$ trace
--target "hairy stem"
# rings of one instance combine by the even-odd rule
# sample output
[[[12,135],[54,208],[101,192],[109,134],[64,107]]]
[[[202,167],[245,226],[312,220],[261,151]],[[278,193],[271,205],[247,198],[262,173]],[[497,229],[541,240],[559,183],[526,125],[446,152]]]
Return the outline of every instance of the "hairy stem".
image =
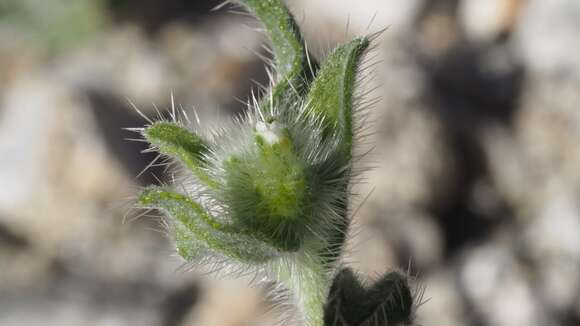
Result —
[[[276,273],[277,280],[281,281],[294,297],[301,312],[306,326],[324,326],[323,313],[323,307],[328,295],[332,281],[331,276],[321,263],[312,259],[306,259],[299,265],[292,266],[287,264],[281,263]]]

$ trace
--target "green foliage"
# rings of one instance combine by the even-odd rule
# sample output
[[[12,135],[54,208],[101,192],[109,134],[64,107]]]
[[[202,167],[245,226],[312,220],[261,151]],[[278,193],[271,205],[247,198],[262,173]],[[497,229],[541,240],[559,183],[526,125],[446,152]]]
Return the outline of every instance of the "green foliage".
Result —
[[[183,127],[171,122],[160,121],[151,125],[144,131],[144,135],[151,145],[156,146],[164,154],[177,159],[196,175],[198,179],[208,186],[214,188],[218,185],[207,175],[203,169],[204,161],[204,155],[208,155],[209,147],[206,141],[196,134]]]
[[[304,48],[302,39],[297,27],[286,7],[280,4],[280,0],[241,0],[240,2],[252,13],[260,19],[270,39],[274,56],[274,65],[278,76],[276,86],[272,91],[272,103],[263,103],[263,107],[273,105],[285,105],[279,102],[294,101],[304,88],[304,84],[308,79],[306,67],[308,63],[307,54]]]
[[[294,21],[285,7],[281,5],[279,0],[242,0],[241,2],[246,5],[249,10],[261,20],[271,40],[273,52],[275,54],[276,68],[280,76],[292,82],[299,77],[306,62],[306,54],[304,50],[302,40]]]
[[[356,73],[360,57],[369,44],[369,40],[365,38],[360,38],[340,47],[331,53],[322,67],[312,85],[308,97],[313,111],[325,116],[328,120],[328,128],[332,130],[337,129],[342,134],[344,158],[348,161],[351,157],[353,134],[353,109]]]
[[[191,258],[198,256],[192,249],[198,249],[202,248],[219,252],[230,258],[243,260],[250,263],[258,263],[266,261],[274,256],[274,251],[253,237],[242,234],[231,227],[223,224],[211,217],[200,205],[184,195],[156,187],[149,187],[141,192],[139,196],[139,203],[144,206],[158,207],[168,213],[172,218],[172,222],[177,233],[176,239],[180,255]]]
[[[361,57],[369,45],[369,38],[359,38],[335,49],[320,66],[310,60],[297,27],[281,0],[240,0],[239,2],[262,21],[272,44],[276,74],[271,87],[260,101],[254,99],[247,114],[229,126],[214,131],[211,135],[202,136],[179,119],[173,107],[172,121],[155,122],[140,131],[154,149],[180,163],[186,173],[182,194],[168,188],[148,187],[139,194],[138,201],[141,207],[161,209],[167,214],[178,253],[189,262],[222,265],[227,270],[252,270],[282,284],[295,295],[295,300],[303,314],[305,324],[311,326],[334,325],[392,325],[407,325],[411,323],[413,300],[405,276],[398,273],[388,273],[369,290],[363,288],[349,269],[338,272],[340,265],[339,261],[349,225],[348,206],[357,97],[356,88]]]

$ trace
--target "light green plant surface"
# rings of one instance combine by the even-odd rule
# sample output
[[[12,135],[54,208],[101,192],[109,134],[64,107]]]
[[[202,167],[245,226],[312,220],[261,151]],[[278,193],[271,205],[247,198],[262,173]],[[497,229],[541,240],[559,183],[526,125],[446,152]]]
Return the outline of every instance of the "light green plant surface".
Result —
[[[225,271],[253,272],[266,275],[272,280],[282,283],[290,291],[304,316],[305,325],[313,326],[332,325],[362,325],[378,306],[390,309],[395,306],[376,297],[360,311],[369,316],[342,316],[341,300],[329,300],[329,294],[361,293],[357,283],[346,285],[335,277],[341,269],[340,258],[349,225],[348,206],[352,161],[357,73],[363,53],[370,43],[367,38],[358,38],[332,51],[320,66],[310,61],[297,27],[281,0],[239,0],[241,4],[262,21],[272,44],[276,74],[273,85],[260,101],[254,100],[245,116],[207,136],[200,135],[173,111],[171,121],[153,122],[140,132],[155,150],[179,162],[189,176],[181,182],[183,190],[179,192],[171,187],[148,187],[140,193],[138,200],[141,207],[162,209],[168,217],[178,253],[188,262],[223,267]],[[403,290],[399,300],[409,306],[413,303],[405,278],[401,277],[394,283],[385,283]],[[398,312],[397,325],[410,320],[410,313]]]
[[[0,29],[6,29],[33,45],[38,46],[51,52],[58,52],[85,40],[99,32],[105,24],[105,18],[102,0],[0,0]]]

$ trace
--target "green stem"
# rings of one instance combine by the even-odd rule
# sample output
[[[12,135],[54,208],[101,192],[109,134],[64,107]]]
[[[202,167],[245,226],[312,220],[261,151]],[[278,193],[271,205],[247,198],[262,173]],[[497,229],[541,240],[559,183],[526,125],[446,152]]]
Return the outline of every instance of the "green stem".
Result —
[[[281,262],[276,273],[277,279],[282,282],[295,299],[300,312],[304,318],[304,325],[309,326],[324,326],[323,314],[323,310],[330,287],[332,283],[332,278],[330,274],[322,265],[321,263],[317,262],[312,259],[302,260],[298,266]]]

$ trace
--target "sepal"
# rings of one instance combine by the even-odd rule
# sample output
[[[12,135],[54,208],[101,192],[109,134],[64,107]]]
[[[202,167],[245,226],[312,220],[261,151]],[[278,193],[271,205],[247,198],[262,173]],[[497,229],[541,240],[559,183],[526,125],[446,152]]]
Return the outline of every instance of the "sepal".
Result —
[[[366,288],[350,268],[343,268],[336,276],[330,290],[327,302],[324,309],[324,322],[326,326],[369,326],[412,325],[414,299],[406,275],[396,271],[388,272],[370,287]]]

